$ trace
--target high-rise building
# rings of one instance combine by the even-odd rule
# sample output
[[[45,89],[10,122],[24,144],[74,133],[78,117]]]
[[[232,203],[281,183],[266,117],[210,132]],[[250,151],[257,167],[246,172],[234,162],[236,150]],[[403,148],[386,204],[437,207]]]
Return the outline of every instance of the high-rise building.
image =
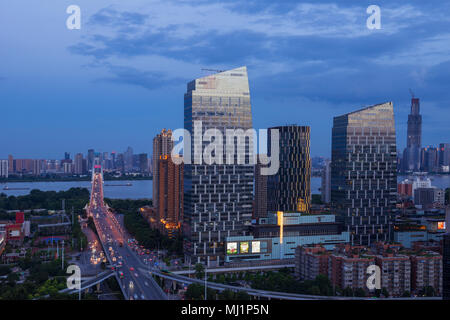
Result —
[[[267,218],[267,213],[268,215],[267,208],[267,175],[261,175],[261,168],[264,167],[259,160],[260,158],[258,156],[258,161],[255,166],[254,176],[255,178],[255,186],[254,209],[254,218],[256,219],[263,218]]]
[[[153,167],[153,196],[152,200],[154,209],[158,207],[159,193],[159,167],[158,162],[161,157],[166,156],[171,154],[173,147],[172,134],[172,130],[163,129],[160,134],[157,134],[153,141],[153,157],[152,155],[153,161],[152,165]]]
[[[9,155],[8,158],[8,171],[10,174],[15,173],[14,162],[13,156],[11,155]]]
[[[422,171],[431,172],[438,172],[439,170],[439,153],[438,148],[437,148],[431,146],[427,146],[429,147],[422,148],[421,161],[421,169]]]
[[[124,153],[124,163],[125,171],[128,172],[132,171],[133,167],[133,149],[130,147],[128,147],[126,151]]]
[[[114,170],[116,169],[116,152],[114,151],[112,152],[111,153],[111,169]]]
[[[420,161],[421,144],[422,126],[422,117],[420,114],[420,102],[418,98],[412,97],[411,102],[411,111],[408,116],[407,139],[407,146],[404,152],[403,161],[404,167],[404,171],[419,171],[421,166]]]
[[[78,153],[75,155],[74,164],[74,173],[80,175],[85,173],[83,165],[83,155],[82,153]]]
[[[331,164],[330,160],[326,160],[323,168],[321,180],[321,198],[322,202],[326,203],[330,203],[331,199]]]
[[[146,153],[142,153],[138,155],[139,162],[139,167],[141,174],[146,174],[149,172],[148,165],[148,156]]]
[[[441,168],[442,170],[442,167],[450,166],[450,143],[441,143],[439,146],[439,153],[438,158],[439,156],[438,162],[439,160],[439,165]]]
[[[160,229],[162,233],[167,234],[171,237],[176,236],[181,229],[183,214],[183,164],[175,164],[170,155],[161,155],[158,164],[158,185],[159,185],[157,213],[159,219]]]
[[[310,209],[311,197],[310,181],[311,177],[310,142],[310,126],[305,126],[290,125],[268,128],[268,142],[269,156],[271,153],[271,130],[276,129],[279,131],[279,169],[276,174],[268,176],[268,194],[267,198],[269,211],[305,212],[308,213]]]
[[[396,162],[396,139],[393,104],[389,102],[372,106],[334,118],[332,133],[331,200],[334,208],[350,234],[351,244],[369,245],[374,242],[391,240],[391,213],[395,206],[396,200],[397,179]]]
[[[446,227],[445,233],[443,239],[443,255],[442,259],[443,271],[443,283],[442,287],[443,297],[444,300],[450,300],[450,192],[446,209],[445,227]]]
[[[87,161],[88,171],[89,171],[93,170],[93,166],[94,162],[95,153],[94,149],[89,149],[88,152],[87,157]]]
[[[187,91],[184,97],[184,126],[191,136],[192,145],[185,144],[185,154],[189,149],[192,156],[192,164],[185,163],[184,172],[184,216],[185,250],[186,260],[194,263],[202,263],[209,266],[222,264],[225,257],[224,243],[228,237],[249,235],[248,228],[251,223],[253,195],[254,171],[253,161],[247,161],[248,157],[253,157],[253,134],[242,143],[240,138],[236,144],[234,135],[229,139],[223,139],[223,145],[229,144],[233,150],[237,149],[238,153],[228,154],[229,149],[224,147],[215,153],[218,161],[223,160],[221,164],[211,164],[202,157],[202,153],[209,145],[207,139],[201,138],[216,130],[220,130],[224,135],[228,132],[245,131],[252,128],[252,121],[249,86],[246,66],[221,72],[191,81],[187,86]],[[240,164],[236,159],[241,158]],[[224,154],[222,159],[219,154]]]
[[[8,178],[9,172],[9,161],[7,160],[0,160],[0,177],[7,178]]]

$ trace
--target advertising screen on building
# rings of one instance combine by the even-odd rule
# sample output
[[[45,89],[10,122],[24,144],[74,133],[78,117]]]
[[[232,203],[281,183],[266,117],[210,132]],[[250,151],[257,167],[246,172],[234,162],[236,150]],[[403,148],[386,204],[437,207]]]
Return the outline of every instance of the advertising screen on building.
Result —
[[[437,226],[438,230],[445,230],[446,226],[444,221],[440,222],[438,222]]]
[[[240,242],[240,253],[244,254],[249,252],[249,242]]]
[[[237,242],[231,242],[227,243],[227,254],[236,254],[237,252]]]
[[[253,241],[252,244],[252,253],[260,253],[261,249],[260,251],[260,241]]]

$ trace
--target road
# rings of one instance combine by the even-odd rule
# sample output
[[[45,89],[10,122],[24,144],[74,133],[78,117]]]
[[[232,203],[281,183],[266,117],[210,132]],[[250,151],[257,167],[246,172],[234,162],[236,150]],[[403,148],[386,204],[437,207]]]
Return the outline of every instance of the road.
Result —
[[[117,273],[117,278],[126,299],[139,300],[166,300],[167,296],[153,279],[145,277],[140,268],[147,266],[143,259],[148,259],[149,257],[141,257],[132,250],[129,243],[130,238],[117,220],[113,213],[110,212],[103,202],[103,182],[101,173],[94,173],[91,195],[91,200],[88,209],[88,214],[93,217],[100,241],[104,249],[107,259]]]

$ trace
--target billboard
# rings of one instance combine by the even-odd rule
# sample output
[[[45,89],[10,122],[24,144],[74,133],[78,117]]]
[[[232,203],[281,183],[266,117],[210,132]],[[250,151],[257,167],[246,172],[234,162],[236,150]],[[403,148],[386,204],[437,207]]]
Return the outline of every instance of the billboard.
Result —
[[[228,243],[227,244],[227,254],[237,254],[237,242],[230,242]]]
[[[249,253],[249,242],[240,242],[240,253],[242,254]]]
[[[259,253],[261,252],[260,247],[260,241],[252,241],[252,253]]]
[[[440,221],[442,222],[438,222],[437,225],[437,229],[440,230],[445,230],[446,226],[444,221]]]

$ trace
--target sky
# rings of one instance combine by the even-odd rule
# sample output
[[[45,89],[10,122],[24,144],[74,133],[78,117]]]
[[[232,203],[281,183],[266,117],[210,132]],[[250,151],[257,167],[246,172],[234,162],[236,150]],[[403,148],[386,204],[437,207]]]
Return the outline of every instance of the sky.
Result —
[[[129,0],[125,1],[87,0],[42,0],[38,1],[4,0],[0,4],[0,159],[12,154],[17,158],[63,158],[64,152],[86,152],[90,147],[100,151],[124,151],[131,145],[136,153],[152,153],[152,138],[164,128],[183,128],[183,98],[188,81],[208,75],[202,68],[225,70],[247,65],[249,79],[254,129],[290,124],[311,125],[311,155],[330,157],[331,133],[333,117],[371,105],[389,101],[394,103],[398,149],[402,151],[406,143],[406,123],[410,107],[411,91],[420,99],[423,118],[423,145],[436,145],[450,140],[450,2],[434,0],[427,1],[381,0],[297,1],[249,0],[243,1],[187,0]],[[81,10],[81,29],[70,30],[65,26],[69,15],[66,10],[69,5],[78,5]],[[366,22],[370,15],[365,10],[374,3],[381,8],[381,29],[367,29]]]

